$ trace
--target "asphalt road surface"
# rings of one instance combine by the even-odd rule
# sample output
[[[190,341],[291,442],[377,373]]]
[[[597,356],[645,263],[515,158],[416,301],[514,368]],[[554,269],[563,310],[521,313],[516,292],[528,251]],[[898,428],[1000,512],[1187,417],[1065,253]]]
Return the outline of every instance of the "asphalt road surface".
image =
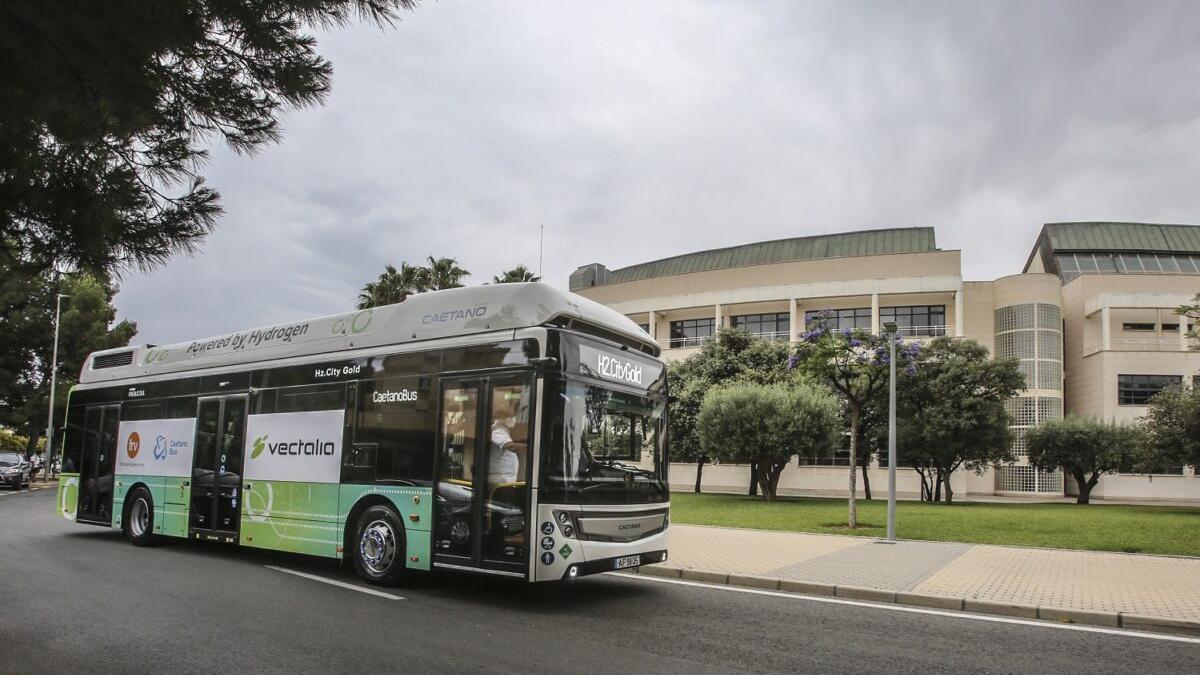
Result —
[[[941,672],[1196,672],[1200,665],[1200,642],[1168,641],[1114,632],[1106,633],[842,604],[611,575],[586,578],[559,585],[537,585],[459,574],[422,575],[387,596],[364,593],[355,576],[331,561],[187,542],[140,549],[127,543],[119,532],[71,523],[55,515],[53,490],[0,493],[0,672],[272,672],[276,671],[589,673],[838,672],[936,673]],[[288,570],[344,584],[336,585],[281,571]]]

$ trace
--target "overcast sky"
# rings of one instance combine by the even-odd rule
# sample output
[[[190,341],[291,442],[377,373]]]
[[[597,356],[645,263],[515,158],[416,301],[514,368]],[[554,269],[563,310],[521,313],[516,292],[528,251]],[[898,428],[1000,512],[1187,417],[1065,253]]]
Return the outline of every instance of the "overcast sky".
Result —
[[[178,257],[148,275],[128,273],[116,302],[121,315],[139,323],[139,342],[165,343],[350,309],[359,288],[390,264],[431,255],[456,257],[478,284],[519,263],[538,267],[538,225],[545,225],[544,277],[561,288],[578,265],[599,261],[612,268],[686,252],[776,238],[886,227],[934,226],[941,249],[962,249],[965,278],[986,280],[1020,271],[1042,223],[1069,220],[1200,221],[1200,4],[1192,3],[762,2],[441,2],[427,2],[391,29],[360,26],[319,34],[319,51],[334,62],[334,89],[325,106],[288,113],[283,142],[251,158],[219,149],[203,174],[222,194],[226,213],[196,258]]]

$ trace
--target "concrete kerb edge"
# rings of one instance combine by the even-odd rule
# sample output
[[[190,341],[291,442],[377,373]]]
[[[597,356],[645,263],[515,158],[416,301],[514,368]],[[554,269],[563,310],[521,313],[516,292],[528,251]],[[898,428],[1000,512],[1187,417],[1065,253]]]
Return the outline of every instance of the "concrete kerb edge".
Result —
[[[756,589],[765,589],[807,595],[833,597],[885,604],[891,604],[1051,621],[1153,632],[1200,636],[1200,622],[1119,612],[1106,612],[1067,608],[1043,607],[956,597],[817,583],[752,575],[733,574],[695,569],[653,565],[639,568],[638,573],[645,575]]]

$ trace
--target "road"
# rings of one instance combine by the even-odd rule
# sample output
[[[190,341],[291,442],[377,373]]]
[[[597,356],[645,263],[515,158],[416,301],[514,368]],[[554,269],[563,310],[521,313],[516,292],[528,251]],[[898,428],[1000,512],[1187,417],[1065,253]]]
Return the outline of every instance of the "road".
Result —
[[[421,575],[387,597],[363,593],[355,576],[332,561],[191,543],[137,549],[115,531],[71,523],[55,515],[52,489],[0,495],[0,671],[178,672],[289,671],[586,673],[847,672],[928,673],[947,672],[1194,672],[1200,657],[1200,641],[1187,642],[888,609],[609,575],[587,578],[560,585],[536,585],[455,574]],[[339,582],[343,587],[283,572],[276,567]]]

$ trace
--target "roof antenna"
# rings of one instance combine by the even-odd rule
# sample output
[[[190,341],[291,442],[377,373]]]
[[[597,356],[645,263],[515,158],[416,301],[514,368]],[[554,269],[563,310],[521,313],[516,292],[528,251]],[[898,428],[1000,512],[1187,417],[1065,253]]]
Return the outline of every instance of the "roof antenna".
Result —
[[[538,273],[539,279],[543,274],[542,268],[543,266],[544,225],[539,225],[539,264]]]

